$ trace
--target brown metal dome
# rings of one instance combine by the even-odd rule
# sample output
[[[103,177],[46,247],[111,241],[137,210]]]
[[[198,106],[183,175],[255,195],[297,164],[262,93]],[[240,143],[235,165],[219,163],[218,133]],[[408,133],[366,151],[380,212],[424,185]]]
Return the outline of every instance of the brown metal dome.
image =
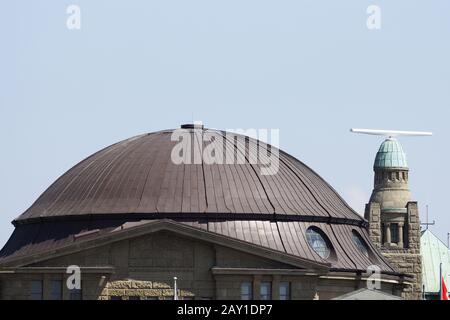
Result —
[[[32,206],[15,221],[16,224],[39,218],[50,218],[85,215],[122,215],[141,214],[151,217],[155,214],[200,214],[209,216],[265,214],[289,215],[311,217],[346,219],[358,224],[364,222],[322,178],[301,162],[285,153],[280,151],[279,171],[274,175],[261,175],[260,170],[261,164],[250,164],[249,159],[256,157],[256,150],[247,145],[241,148],[247,153],[244,164],[174,164],[171,158],[171,152],[178,141],[171,141],[172,130],[137,136],[112,145],[92,155],[75,166],[63,175],[42,194]],[[232,149],[239,146],[239,142],[224,139],[225,148]],[[267,149],[267,144],[258,142],[260,148]],[[211,131],[224,137],[225,132]],[[197,145],[201,142],[192,139]]]
[[[259,155],[255,150],[263,150],[266,156],[276,149],[266,144],[249,138],[233,140],[225,131],[209,130],[193,126],[186,129],[193,138],[193,149],[205,148],[208,144],[193,133],[199,131],[201,136],[212,132],[224,139],[224,154],[229,151],[243,153],[244,163],[236,164],[175,164],[170,157],[177,142],[171,139],[173,129],[137,136],[112,145],[92,155],[75,166],[53,183],[37,200],[34,204],[13,222],[16,229],[8,242],[0,253],[0,262],[69,245],[77,240],[77,235],[89,232],[107,233],[126,223],[159,219],[168,219],[190,226],[321,263],[327,263],[333,268],[341,270],[365,270],[369,265],[378,264],[386,273],[394,271],[372,245],[366,231],[366,221],[351,209],[332,187],[306,165],[284,152],[279,150],[279,168],[275,175],[261,175],[262,164],[249,161]],[[332,252],[329,258],[322,257],[310,247],[306,234],[307,228],[315,228],[324,234]],[[366,252],[353,240],[356,231],[367,248]]]

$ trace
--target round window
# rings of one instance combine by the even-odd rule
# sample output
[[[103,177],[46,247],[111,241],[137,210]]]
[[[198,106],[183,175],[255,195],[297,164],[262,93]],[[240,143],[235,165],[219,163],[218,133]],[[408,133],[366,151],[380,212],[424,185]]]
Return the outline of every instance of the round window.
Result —
[[[353,241],[361,252],[368,258],[369,258],[369,253],[368,248],[366,243],[358,232],[354,230],[352,230],[352,237]]]
[[[329,242],[324,234],[320,230],[320,229],[313,227],[307,228],[306,235],[308,243],[311,247],[321,258],[326,259],[330,256],[331,249],[330,248]]]

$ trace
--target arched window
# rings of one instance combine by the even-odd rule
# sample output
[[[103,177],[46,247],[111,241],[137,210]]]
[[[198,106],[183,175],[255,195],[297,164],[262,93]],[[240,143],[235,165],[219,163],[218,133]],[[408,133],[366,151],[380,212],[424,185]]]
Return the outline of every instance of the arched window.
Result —
[[[369,253],[368,248],[366,243],[358,232],[354,230],[352,230],[352,237],[353,241],[361,252],[368,258],[369,258]]]
[[[331,246],[329,241],[325,234],[318,228],[314,227],[307,228],[306,235],[308,243],[313,250],[322,258],[324,259],[328,259],[330,255],[331,251]]]

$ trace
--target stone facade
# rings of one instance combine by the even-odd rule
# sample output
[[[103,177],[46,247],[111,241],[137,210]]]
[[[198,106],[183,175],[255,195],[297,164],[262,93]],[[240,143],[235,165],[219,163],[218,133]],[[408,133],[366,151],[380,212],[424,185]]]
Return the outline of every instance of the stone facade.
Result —
[[[369,222],[369,233],[372,241],[381,251],[387,259],[399,272],[404,273],[412,277],[409,281],[413,284],[405,288],[402,296],[406,299],[421,299],[422,295],[422,266],[420,250],[420,222],[418,217],[417,202],[408,202],[407,209],[405,216],[406,222],[403,226],[405,234],[405,243],[399,245],[395,243],[390,243],[386,242],[386,235],[383,231],[383,226],[387,228],[388,223],[395,223],[390,221],[395,221],[399,219],[393,215],[396,219],[383,216],[378,203],[370,203],[366,205],[366,218]]]
[[[77,265],[81,267],[82,299],[89,300],[97,299],[106,300],[117,298],[125,300],[134,299],[173,299],[173,277],[176,276],[180,299],[241,299],[241,286],[243,282],[251,282],[253,291],[252,298],[256,300],[260,299],[260,286],[262,282],[271,283],[271,298],[279,299],[279,283],[289,283],[291,299],[313,299],[317,294],[320,299],[330,299],[366,286],[366,279],[363,275],[331,273],[323,270],[314,270],[307,266],[303,268],[271,257],[248,253],[228,247],[178,234],[171,231],[164,230],[119,241],[42,261],[18,268],[11,272],[0,270],[0,299],[30,299],[31,281],[43,281],[43,299],[52,299],[52,280],[60,280],[64,284],[68,276],[65,272],[67,265]],[[398,294],[403,286],[393,281],[383,281],[381,290],[393,294]],[[63,284],[62,299],[70,299],[69,291]]]
[[[417,300],[422,298],[422,262],[420,250],[420,223],[417,204],[416,202],[408,202],[407,207],[406,222],[404,226],[406,233],[406,243],[401,247],[381,245],[381,250],[382,252],[392,265],[396,267],[398,271],[412,276],[414,278],[411,279],[412,285],[405,288],[403,295],[404,298]]]

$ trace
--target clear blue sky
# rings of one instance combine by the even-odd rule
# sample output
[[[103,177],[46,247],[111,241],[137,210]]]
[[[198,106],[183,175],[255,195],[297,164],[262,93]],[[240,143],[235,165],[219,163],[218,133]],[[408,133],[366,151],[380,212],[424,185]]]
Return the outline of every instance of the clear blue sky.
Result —
[[[183,0],[101,1],[19,1],[2,1],[0,8],[0,246],[6,241],[13,229],[10,221],[24,211],[55,179],[82,159],[101,148],[117,141],[140,133],[178,127],[180,123],[201,120],[210,128],[280,128],[280,147],[308,164],[336,188],[358,212],[362,212],[372,189],[372,164],[382,138],[349,134],[349,127],[409,130],[430,130],[436,134],[430,138],[402,138],[401,142],[408,156],[413,197],[418,201],[424,220],[426,203],[430,205],[430,216],[438,224],[431,229],[444,241],[450,229],[448,201],[450,174],[448,169],[450,125],[450,1],[348,1]],[[371,31],[366,28],[366,8],[372,4],[380,5],[382,12],[381,30]],[[66,7],[75,3],[81,7],[81,31],[71,31],[66,28]]]

